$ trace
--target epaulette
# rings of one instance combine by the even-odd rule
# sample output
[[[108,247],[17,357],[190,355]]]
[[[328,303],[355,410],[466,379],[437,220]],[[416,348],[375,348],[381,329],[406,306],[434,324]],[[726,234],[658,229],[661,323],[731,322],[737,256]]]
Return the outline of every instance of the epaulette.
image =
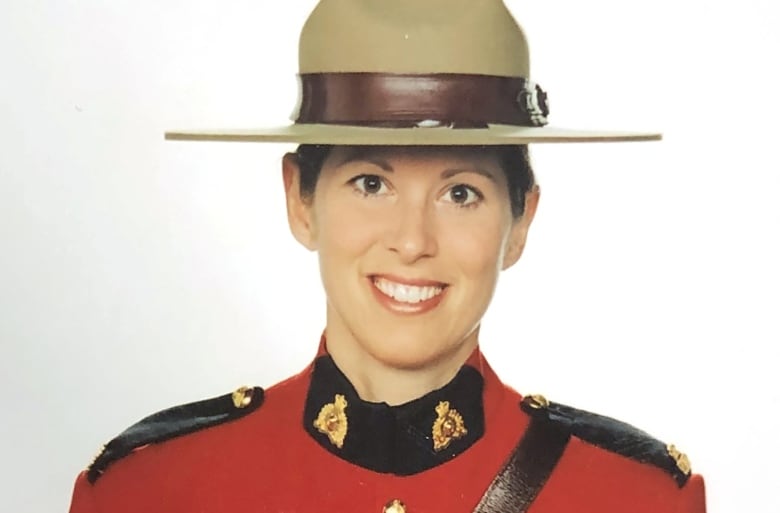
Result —
[[[169,408],[148,416],[124,431],[105,445],[87,468],[87,478],[90,483],[94,483],[112,463],[126,456],[136,449],[151,444],[158,443],[228,422],[245,416],[261,406],[264,399],[264,390],[258,387],[241,387],[232,393],[221,396]]]
[[[651,464],[663,470],[672,476],[680,487],[684,486],[691,474],[691,465],[686,455],[678,450],[674,445],[668,445],[629,424],[607,417],[549,401],[540,395],[531,395],[523,398],[521,406],[524,411],[534,416],[544,416],[554,423],[563,427],[574,436],[588,443],[642,463]]]

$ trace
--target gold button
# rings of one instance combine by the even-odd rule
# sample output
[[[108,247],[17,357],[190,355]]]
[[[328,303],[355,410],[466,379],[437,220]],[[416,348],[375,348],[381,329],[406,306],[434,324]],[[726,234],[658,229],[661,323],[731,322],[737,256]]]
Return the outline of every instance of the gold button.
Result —
[[[395,499],[386,504],[383,509],[383,513],[406,513],[406,507],[402,501]]]
[[[236,390],[232,394],[232,399],[233,403],[236,408],[241,409],[245,408],[251,404],[254,392],[254,388],[246,386],[242,386]]]
[[[549,402],[543,395],[539,394],[533,394],[523,398],[526,405],[534,409],[545,409],[549,406]]]

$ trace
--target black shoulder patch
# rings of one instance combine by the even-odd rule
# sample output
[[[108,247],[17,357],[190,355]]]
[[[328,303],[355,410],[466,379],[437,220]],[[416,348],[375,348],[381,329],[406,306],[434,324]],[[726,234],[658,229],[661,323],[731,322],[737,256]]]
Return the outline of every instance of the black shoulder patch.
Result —
[[[151,415],[133,425],[105,445],[87,469],[87,478],[90,483],[94,483],[112,463],[126,456],[136,449],[149,444],[158,443],[243,417],[260,407],[264,399],[264,392],[262,388],[242,387],[232,393],[221,396],[169,408]]]
[[[672,476],[680,487],[684,486],[691,474],[690,465],[685,455],[677,451],[675,447],[664,443],[645,432],[621,421],[568,406],[546,401],[542,396],[526,396],[521,403],[523,410],[534,416],[545,415],[552,421],[565,426],[571,434],[591,444],[642,463],[651,464],[663,470]]]

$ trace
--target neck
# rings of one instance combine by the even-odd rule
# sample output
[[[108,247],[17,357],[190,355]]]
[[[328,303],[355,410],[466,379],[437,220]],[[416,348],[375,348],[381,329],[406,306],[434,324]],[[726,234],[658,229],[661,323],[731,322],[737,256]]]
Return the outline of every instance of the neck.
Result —
[[[326,331],[327,349],[336,364],[354,387],[361,399],[371,402],[386,403],[392,406],[407,403],[442,387],[451,381],[478,345],[478,327],[450,353],[431,361],[424,361],[416,365],[396,365],[372,354],[367,348],[369,344],[363,344],[348,330],[329,324]]]

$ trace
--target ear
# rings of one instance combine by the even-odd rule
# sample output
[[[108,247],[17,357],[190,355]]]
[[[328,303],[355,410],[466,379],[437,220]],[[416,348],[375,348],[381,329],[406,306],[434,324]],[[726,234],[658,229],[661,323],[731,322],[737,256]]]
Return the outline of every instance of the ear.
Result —
[[[525,196],[525,208],[522,216],[514,221],[509,238],[505,248],[502,270],[508,269],[518,261],[523,252],[527,238],[529,229],[536,213],[540,197],[540,189],[538,185],[534,185],[531,191],[527,192]]]
[[[286,200],[286,207],[289,226],[292,234],[298,242],[311,251],[316,250],[316,233],[313,215],[313,200],[309,198],[302,198],[300,191],[300,169],[296,155],[288,152],[282,159],[282,169]]]

